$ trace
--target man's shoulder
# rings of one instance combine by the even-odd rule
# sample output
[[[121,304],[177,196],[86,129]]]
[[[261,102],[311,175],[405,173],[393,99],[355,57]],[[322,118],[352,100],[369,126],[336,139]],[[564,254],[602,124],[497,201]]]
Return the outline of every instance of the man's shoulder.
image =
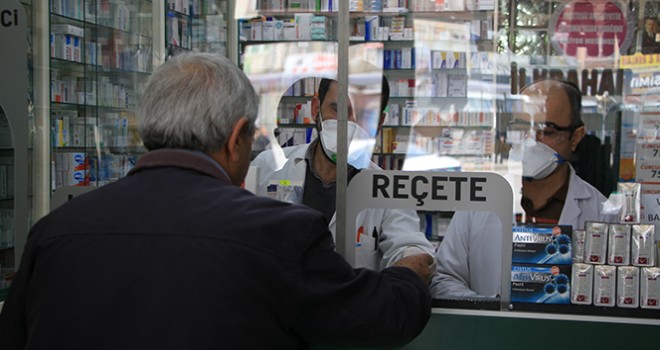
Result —
[[[574,195],[579,197],[594,198],[598,199],[601,202],[605,202],[606,198],[601,192],[592,185],[585,180],[581,178],[574,172],[572,172],[570,180],[573,184],[572,185],[572,191]]]

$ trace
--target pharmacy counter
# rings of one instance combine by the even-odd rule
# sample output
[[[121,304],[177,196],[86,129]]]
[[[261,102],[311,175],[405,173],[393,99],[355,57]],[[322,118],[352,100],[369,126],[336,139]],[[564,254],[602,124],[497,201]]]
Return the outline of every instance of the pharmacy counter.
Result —
[[[434,308],[431,318],[422,334],[409,344],[401,348],[407,350],[427,349],[450,350],[475,350],[479,349],[498,350],[516,350],[520,349],[539,350],[575,349],[586,350],[596,349],[601,350],[611,349],[615,350],[657,349],[660,345],[658,338],[660,331],[660,310],[656,319],[620,317],[554,314],[531,312],[507,312],[483,310],[465,310],[449,308]],[[328,350],[332,348],[314,348]]]
[[[554,314],[527,312],[508,312],[477,310],[466,310],[434,308],[432,316],[423,333],[403,349],[480,349],[497,350],[528,349],[533,350],[570,348],[575,349],[647,349],[659,347],[658,334],[660,334],[660,310],[656,319],[640,318]]]

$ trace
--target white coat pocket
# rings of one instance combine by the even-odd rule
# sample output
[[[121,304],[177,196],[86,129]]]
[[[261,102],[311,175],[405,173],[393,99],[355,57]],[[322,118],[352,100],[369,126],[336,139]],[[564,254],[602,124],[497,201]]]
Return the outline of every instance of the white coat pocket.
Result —
[[[380,270],[380,253],[378,247],[379,239],[378,234],[373,228],[370,232],[360,233],[356,242],[356,268],[367,268],[375,270]]]

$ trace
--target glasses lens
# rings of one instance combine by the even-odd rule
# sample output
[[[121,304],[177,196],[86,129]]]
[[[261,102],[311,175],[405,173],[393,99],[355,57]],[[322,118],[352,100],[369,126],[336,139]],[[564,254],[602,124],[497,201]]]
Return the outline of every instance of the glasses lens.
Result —
[[[576,127],[572,125],[565,127],[560,127],[553,123],[541,123],[536,125],[535,126],[535,132],[537,139],[542,140],[551,140],[557,142],[563,141],[567,138],[567,134],[570,135],[574,131]]]

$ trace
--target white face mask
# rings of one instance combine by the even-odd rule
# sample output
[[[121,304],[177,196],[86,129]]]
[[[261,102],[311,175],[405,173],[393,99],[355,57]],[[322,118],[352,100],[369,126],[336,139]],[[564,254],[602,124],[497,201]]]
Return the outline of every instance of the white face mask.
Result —
[[[369,136],[368,132],[354,122],[347,121],[347,134],[348,150],[347,163],[357,169],[365,169],[369,166],[374,145],[375,145],[375,139]],[[337,120],[325,120],[321,122],[322,128],[320,135],[320,140],[322,148],[329,159],[336,163],[337,155]]]
[[[514,144],[510,152],[509,161],[522,161],[522,176],[525,178],[537,179],[536,180],[545,178],[551,174],[560,165],[567,161],[553,149],[544,143],[537,142],[533,139],[529,138],[520,144]]]

